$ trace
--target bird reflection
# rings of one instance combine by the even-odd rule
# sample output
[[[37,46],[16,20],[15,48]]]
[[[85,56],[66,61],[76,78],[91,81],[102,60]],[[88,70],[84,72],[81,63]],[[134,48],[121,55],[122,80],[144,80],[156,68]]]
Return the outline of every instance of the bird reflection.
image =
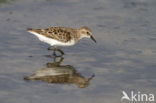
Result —
[[[61,65],[61,63],[62,63],[64,59],[63,56],[57,57],[59,56],[55,56],[53,62],[51,63],[47,63],[45,68],[37,70],[35,73],[30,76],[27,76],[23,78],[26,80],[38,80],[50,83],[57,84],[74,84],[78,86],[76,87],[83,88],[88,87],[90,81],[94,76],[95,75],[90,76],[92,77],[86,78],[76,71],[76,70],[73,66],[69,65]]]

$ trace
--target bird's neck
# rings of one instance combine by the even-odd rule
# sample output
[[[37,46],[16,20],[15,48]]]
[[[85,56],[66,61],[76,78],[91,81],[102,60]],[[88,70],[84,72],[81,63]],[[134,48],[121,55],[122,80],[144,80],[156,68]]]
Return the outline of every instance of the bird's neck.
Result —
[[[82,39],[81,35],[78,29],[77,32],[76,30],[74,34],[76,34],[74,36],[76,37],[74,38],[77,43],[80,39]]]

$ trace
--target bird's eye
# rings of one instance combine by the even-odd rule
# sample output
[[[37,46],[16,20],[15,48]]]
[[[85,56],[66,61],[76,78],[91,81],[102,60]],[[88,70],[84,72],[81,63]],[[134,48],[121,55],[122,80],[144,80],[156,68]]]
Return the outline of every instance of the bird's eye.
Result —
[[[87,32],[88,35],[91,35],[89,34],[91,33]]]

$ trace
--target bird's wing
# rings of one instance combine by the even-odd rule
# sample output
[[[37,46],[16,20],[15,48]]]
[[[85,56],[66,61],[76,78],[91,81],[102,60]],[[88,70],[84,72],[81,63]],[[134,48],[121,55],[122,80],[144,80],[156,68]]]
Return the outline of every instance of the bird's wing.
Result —
[[[66,30],[65,28],[59,27],[51,27],[53,28],[39,29],[28,29],[28,31],[32,31],[44,36],[57,40],[63,42],[67,42],[71,40],[71,32]]]

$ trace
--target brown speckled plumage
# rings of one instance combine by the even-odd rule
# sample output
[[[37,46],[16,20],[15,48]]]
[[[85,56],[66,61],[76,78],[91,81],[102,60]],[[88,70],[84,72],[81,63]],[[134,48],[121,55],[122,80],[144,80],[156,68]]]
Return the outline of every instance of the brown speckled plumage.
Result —
[[[77,30],[72,28],[58,27],[50,27],[52,28],[40,29],[35,29],[29,28],[28,31],[30,31],[30,30],[42,35],[56,40],[63,42],[68,42],[69,41],[73,38],[79,38],[76,36],[79,36],[74,34],[77,34]],[[76,40],[77,42],[77,39]]]

